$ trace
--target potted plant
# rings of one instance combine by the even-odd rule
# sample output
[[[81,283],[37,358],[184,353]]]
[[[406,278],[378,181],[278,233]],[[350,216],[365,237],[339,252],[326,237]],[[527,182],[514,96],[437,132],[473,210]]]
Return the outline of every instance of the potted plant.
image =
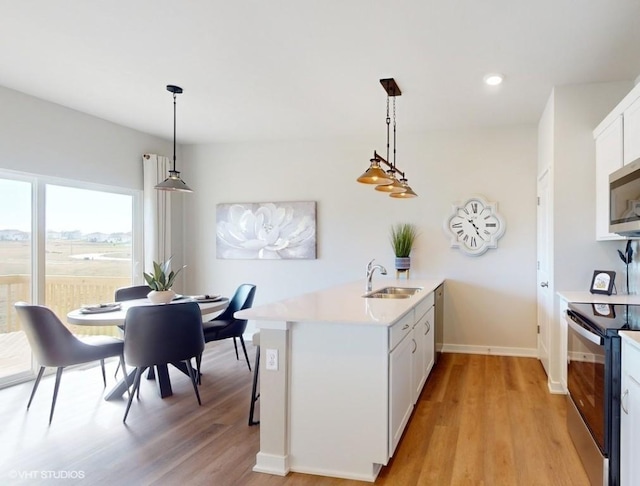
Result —
[[[171,258],[170,258],[164,263],[153,262],[153,273],[144,273],[144,277],[151,290],[147,296],[152,302],[158,304],[171,302],[175,296],[175,292],[171,289],[175,279],[184,266],[175,272],[170,270]]]
[[[405,272],[409,270],[410,266],[410,254],[415,241],[418,235],[417,230],[414,225],[407,223],[400,223],[391,227],[390,240],[395,256],[395,266],[397,271]]]

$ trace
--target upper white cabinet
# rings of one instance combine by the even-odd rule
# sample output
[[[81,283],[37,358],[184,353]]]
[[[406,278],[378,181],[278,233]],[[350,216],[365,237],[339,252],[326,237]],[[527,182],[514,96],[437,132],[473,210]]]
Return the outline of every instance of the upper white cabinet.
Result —
[[[640,157],[640,96],[624,111],[624,165],[632,162]]]
[[[631,91],[594,130],[596,154],[595,187],[596,219],[596,240],[610,240],[625,239],[620,236],[609,232],[609,174],[640,157],[640,84],[634,87]]]
[[[596,153],[596,170],[595,174],[596,188],[595,198],[596,210],[596,239],[601,240],[622,239],[622,237],[614,233],[609,233],[609,174],[623,166],[623,121],[622,114],[613,120],[597,137],[595,141]]]

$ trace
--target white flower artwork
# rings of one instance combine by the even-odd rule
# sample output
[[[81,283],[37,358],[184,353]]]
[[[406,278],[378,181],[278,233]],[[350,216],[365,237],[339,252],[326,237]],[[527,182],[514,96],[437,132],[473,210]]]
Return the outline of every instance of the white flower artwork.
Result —
[[[316,202],[271,202],[269,203],[226,203],[217,205],[217,219],[216,248],[217,258],[224,259],[316,259]]]

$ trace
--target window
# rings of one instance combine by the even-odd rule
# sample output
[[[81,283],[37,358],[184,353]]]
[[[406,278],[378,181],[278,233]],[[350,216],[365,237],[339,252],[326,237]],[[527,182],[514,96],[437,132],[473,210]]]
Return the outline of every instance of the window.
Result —
[[[141,282],[141,268],[142,239],[140,233],[142,192],[69,181],[55,180],[0,171],[0,204],[13,210],[0,213],[0,364],[0,385],[18,379],[25,372],[31,375],[31,353],[12,305],[20,300],[47,305],[66,325],[66,313],[85,304],[111,302],[116,288]],[[118,331],[112,327],[68,326],[76,334],[114,334]]]

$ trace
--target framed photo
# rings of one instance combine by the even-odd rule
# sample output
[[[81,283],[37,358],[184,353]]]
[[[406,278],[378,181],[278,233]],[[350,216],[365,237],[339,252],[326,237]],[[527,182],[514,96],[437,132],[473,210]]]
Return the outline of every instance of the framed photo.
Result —
[[[590,288],[590,292],[593,293],[611,295],[613,291],[615,284],[615,272],[611,271],[595,270],[593,276]]]
[[[616,318],[615,313],[614,306],[609,304],[595,303],[592,306],[594,315],[609,318]]]

